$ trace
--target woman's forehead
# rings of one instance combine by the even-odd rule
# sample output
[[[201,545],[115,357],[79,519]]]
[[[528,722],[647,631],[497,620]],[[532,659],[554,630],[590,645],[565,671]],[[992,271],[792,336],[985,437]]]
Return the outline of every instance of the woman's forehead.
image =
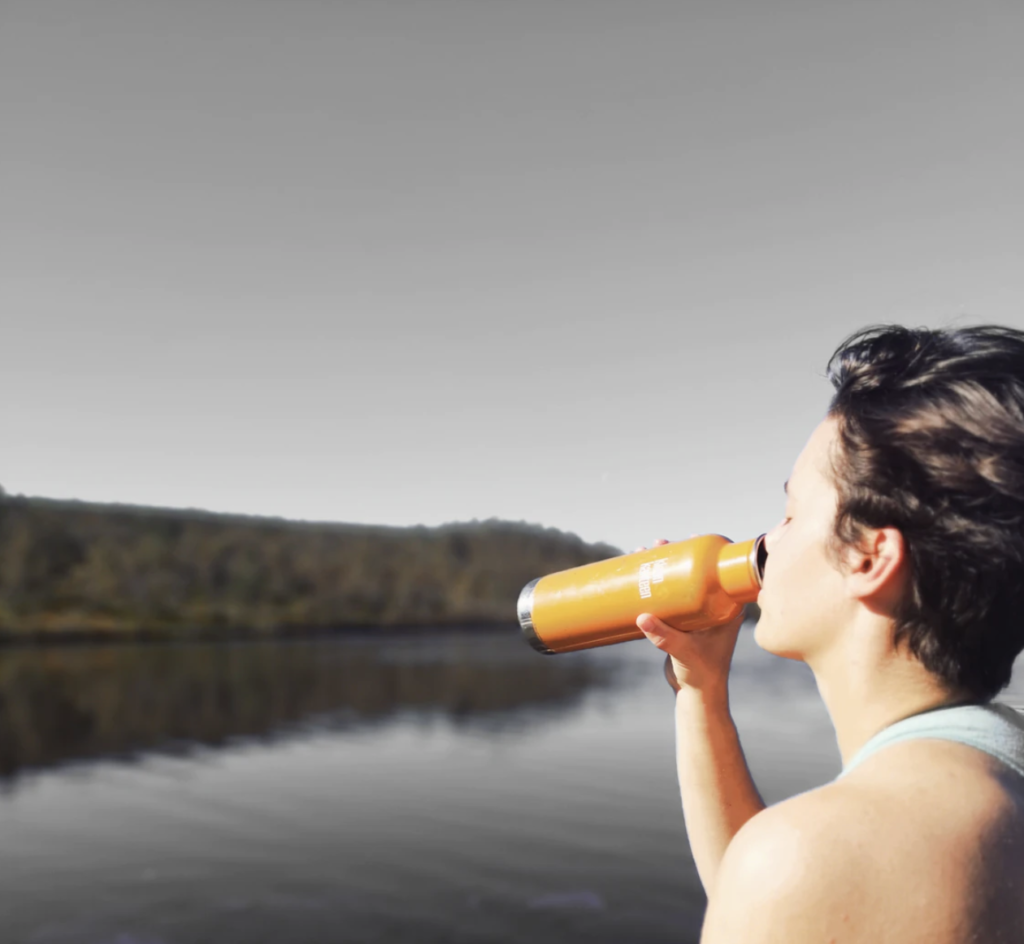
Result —
[[[796,459],[789,479],[786,484],[786,490],[789,497],[813,484],[826,484],[830,481],[828,473],[831,453],[835,439],[836,431],[835,421],[831,418],[825,418],[812,432],[803,449]]]

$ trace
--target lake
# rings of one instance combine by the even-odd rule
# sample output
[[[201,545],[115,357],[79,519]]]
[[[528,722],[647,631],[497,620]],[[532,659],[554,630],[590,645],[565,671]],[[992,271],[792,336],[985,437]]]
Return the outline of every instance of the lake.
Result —
[[[3,941],[20,944],[159,944],[354,942],[534,942],[634,944],[696,942],[706,901],[687,845],[674,769],[673,697],[661,673],[662,656],[646,640],[550,658],[538,654],[513,630],[484,629],[215,644],[127,645],[6,650],[0,653],[0,919]],[[732,709],[755,782],[768,804],[825,783],[841,770],[833,732],[808,669],[760,651],[746,626],[739,637],[731,684]],[[999,700],[1024,705],[1024,674],[1019,662],[1013,685]]]

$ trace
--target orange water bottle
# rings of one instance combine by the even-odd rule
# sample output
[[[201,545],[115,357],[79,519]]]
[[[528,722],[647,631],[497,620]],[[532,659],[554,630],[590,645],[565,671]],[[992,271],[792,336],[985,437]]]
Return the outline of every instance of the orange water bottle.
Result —
[[[542,653],[552,654],[596,647],[645,637],[634,621],[642,613],[651,613],[675,628],[688,631],[706,629],[729,622],[739,616],[745,604],[755,601],[761,586],[767,554],[763,535],[738,544],[715,534],[699,536],[551,574],[527,583],[518,599],[519,622],[530,644]]]

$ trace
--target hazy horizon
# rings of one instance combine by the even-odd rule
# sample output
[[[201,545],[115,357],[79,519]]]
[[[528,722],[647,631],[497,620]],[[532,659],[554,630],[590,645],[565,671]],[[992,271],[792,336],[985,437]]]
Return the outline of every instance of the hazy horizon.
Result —
[[[1024,325],[1023,124],[1015,119],[1024,82],[1024,5],[897,0],[889,5],[577,2],[508,4],[211,0],[201,5],[6,1],[0,8],[0,117],[6,138],[0,164],[0,484],[11,494],[325,521],[405,526],[495,518],[541,524],[621,547],[714,531],[742,541],[772,527],[783,511],[783,480],[830,398],[824,364],[844,336],[871,323]]]

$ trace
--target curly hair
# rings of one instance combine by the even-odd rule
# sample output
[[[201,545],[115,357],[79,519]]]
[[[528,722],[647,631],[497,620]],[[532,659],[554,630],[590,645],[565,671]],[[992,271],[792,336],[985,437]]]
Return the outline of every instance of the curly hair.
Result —
[[[1010,680],[1014,660],[1024,647],[1024,332],[993,325],[936,330],[877,324],[854,333],[839,346],[828,361],[827,376],[836,389],[827,412],[836,420],[838,436],[830,470],[839,496],[831,552],[838,564],[843,546],[858,546],[865,528],[896,527],[903,536],[909,563],[907,589],[895,612],[895,646],[903,647],[951,691],[983,703],[992,699]]]

